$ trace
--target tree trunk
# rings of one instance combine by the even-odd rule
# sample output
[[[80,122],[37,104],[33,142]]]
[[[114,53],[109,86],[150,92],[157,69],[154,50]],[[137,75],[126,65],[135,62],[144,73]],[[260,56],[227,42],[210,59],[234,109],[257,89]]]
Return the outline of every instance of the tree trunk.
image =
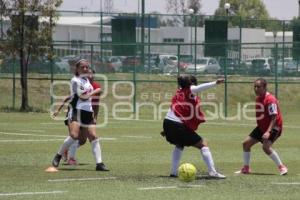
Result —
[[[27,73],[28,63],[24,62],[24,52],[20,52],[20,65],[21,77],[20,79],[21,83],[22,99],[21,104],[20,111],[27,111],[29,109],[28,96],[28,90],[27,77]]]
[[[21,14],[22,18],[21,34],[20,43],[21,43],[19,51],[20,59],[20,65],[21,77],[20,79],[21,83],[21,87],[22,95],[20,111],[27,111],[29,108],[28,99],[28,95],[27,76],[27,71],[28,64],[27,59],[25,63],[24,43],[24,32],[25,14],[23,13]]]

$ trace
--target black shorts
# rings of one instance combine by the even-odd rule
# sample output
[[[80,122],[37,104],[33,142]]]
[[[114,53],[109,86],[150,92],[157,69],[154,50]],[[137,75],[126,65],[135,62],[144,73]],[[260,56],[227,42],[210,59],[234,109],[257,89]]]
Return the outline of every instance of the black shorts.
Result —
[[[196,132],[189,129],[182,123],[179,123],[171,120],[165,119],[164,118],[163,126],[164,132],[166,136],[166,140],[170,143],[180,147],[188,146],[192,146],[199,142],[202,138]]]
[[[250,137],[255,139],[261,142],[261,143],[263,142],[262,137],[264,133],[257,127],[255,128],[254,128],[252,132],[249,135]],[[270,135],[271,136],[267,139],[273,143],[280,135],[281,133],[282,132],[276,129],[272,129]]]
[[[76,121],[80,123],[82,125],[89,125],[94,124],[93,112],[90,112],[82,110],[74,109],[72,113],[71,120],[72,121]]]

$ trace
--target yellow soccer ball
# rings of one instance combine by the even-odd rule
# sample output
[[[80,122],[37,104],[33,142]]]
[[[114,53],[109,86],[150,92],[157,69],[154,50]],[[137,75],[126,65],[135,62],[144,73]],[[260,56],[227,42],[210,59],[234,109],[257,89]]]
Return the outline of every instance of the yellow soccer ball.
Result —
[[[178,169],[178,177],[181,181],[188,182],[195,180],[197,171],[196,167],[192,164],[188,163],[183,163],[185,164],[181,164]]]

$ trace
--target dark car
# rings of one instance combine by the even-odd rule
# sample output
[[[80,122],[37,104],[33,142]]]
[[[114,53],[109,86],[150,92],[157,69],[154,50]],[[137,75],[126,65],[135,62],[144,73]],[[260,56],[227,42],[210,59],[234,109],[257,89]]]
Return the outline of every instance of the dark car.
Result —
[[[236,74],[240,72],[240,68],[239,66],[238,59],[231,58],[227,58],[227,74]],[[219,63],[221,67],[221,72],[224,73],[225,71],[226,59],[224,58],[220,58],[219,61]]]
[[[252,60],[252,65],[250,69],[250,74],[254,74],[269,75],[274,67],[274,62],[272,58],[256,58]]]
[[[133,72],[134,70],[134,69],[138,72],[142,72],[144,71],[144,67],[141,64],[141,59],[140,57],[132,56],[128,56],[130,57],[126,57],[122,62],[122,72]]]

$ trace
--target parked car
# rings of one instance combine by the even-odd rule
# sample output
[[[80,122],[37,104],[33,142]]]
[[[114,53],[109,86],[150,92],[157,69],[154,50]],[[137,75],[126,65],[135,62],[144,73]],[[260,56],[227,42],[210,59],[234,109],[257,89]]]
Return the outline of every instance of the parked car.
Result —
[[[157,74],[161,72],[161,71],[158,66],[156,61],[156,57],[152,57],[154,56],[150,57],[150,60],[147,56],[145,59],[144,64],[144,68],[146,73],[152,73]]]
[[[299,72],[299,64],[298,66],[296,61],[290,61],[288,62],[284,65],[284,72],[287,74],[291,74]]]
[[[70,60],[76,58],[76,56],[74,55],[67,55],[69,56],[60,57],[56,57],[54,60],[56,66],[57,64],[57,68],[61,71],[59,72],[71,72],[72,70],[71,71],[70,66],[68,62]]]
[[[109,56],[111,57],[107,57],[106,62],[106,66],[107,72],[121,72],[122,62],[120,57],[114,56]]]
[[[130,56],[126,57],[122,62],[122,66],[121,68],[122,70],[120,71],[125,72],[133,72],[135,68],[137,72],[143,72],[145,67],[141,66],[141,58],[137,56]]]
[[[252,61],[252,65],[249,72],[251,73],[249,74],[254,74],[269,75],[274,69],[274,63],[273,58],[269,58],[271,57],[267,58],[254,58]]]
[[[194,62],[188,65],[185,71],[188,73],[212,73],[217,74],[219,73],[221,68],[218,62],[215,58],[209,57],[205,57],[197,59],[196,58],[196,63]]]
[[[225,67],[226,61],[227,59],[227,66],[226,71],[227,69],[227,74],[235,74],[240,72],[240,68],[239,66],[238,59],[230,58],[224,59],[226,58],[220,58],[219,61],[219,65],[220,63],[222,73],[226,72],[225,71]]]

